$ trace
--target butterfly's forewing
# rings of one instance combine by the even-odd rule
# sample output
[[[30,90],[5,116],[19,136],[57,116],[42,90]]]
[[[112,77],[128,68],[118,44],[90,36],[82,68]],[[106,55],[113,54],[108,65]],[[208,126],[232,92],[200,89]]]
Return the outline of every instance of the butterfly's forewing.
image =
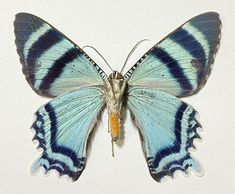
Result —
[[[30,86],[39,94],[44,96],[55,97],[73,89],[85,86],[97,85],[102,84],[107,77],[100,67],[92,61],[86,53],[61,33],[49,24],[36,16],[26,13],[18,13],[14,23],[16,40],[15,40],[20,60],[23,66],[23,71]]]
[[[102,89],[98,87],[86,87],[76,91],[67,93],[67,94],[57,97],[45,105],[39,108],[39,109],[35,114],[36,118],[34,123],[32,126],[36,133],[34,139],[39,140],[39,147],[43,149],[43,152],[39,159],[34,163],[32,167],[33,171],[36,171],[40,166],[44,167],[46,171],[53,169],[57,170],[62,175],[66,174],[73,180],[78,179],[85,166],[86,158],[86,146],[89,135],[95,124],[96,119],[104,104]]]
[[[197,172],[201,174],[202,170],[199,163],[195,160],[192,157],[188,151],[188,149],[194,147],[193,142],[194,138],[200,138],[197,132],[197,129],[200,125],[197,119],[197,112],[189,105],[183,102],[177,98],[171,95],[161,91],[135,86],[137,87],[130,88],[128,94],[128,99],[127,103],[135,120],[135,123],[140,130],[143,141],[143,148],[145,152],[149,170],[153,178],[157,181],[161,181],[163,177],[167,175],[172,176],[176,170],[180,170],[187,172],[188,167],[192,167]]]
[[[125,74],[125,79],[128,80],[129,85],[136,85],[149,87],[158,89],[179,97],[188,96],[194,94],[203,87],[210,73],[211,69],[220,41],[221,22],[217,13],[213,12],[208,12],[195,17],[190,20],[181,26],[153,47]]]

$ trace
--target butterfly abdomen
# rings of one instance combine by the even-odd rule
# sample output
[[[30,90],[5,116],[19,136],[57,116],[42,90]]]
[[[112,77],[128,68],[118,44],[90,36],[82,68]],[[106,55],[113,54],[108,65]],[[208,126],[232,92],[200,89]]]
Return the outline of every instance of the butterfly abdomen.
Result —
[[[111,129],[111,133],[112,141],[117,141],[119,138],[120,134],[120,130],[121,126],[120,119],[118,113],[111,113],[109,116],[109,124]]]

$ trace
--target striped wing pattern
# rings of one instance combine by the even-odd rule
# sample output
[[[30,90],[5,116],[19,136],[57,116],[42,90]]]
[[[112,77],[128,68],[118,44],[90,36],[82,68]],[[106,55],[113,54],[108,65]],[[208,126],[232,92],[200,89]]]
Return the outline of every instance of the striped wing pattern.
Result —
[[[195,17],[190,20],[177,29],[153,47],[125,74],[125,79],[129,81],[129,85],[135,85],[155,88],[161,90],[178,97],[182,97],[192,95],[199,91],[204,85],[210,73],[214,58],[217,52],[220,41],[221,22],[217,13],[213,12],[208,12]]]
[[[36,16],[26,13],[18,13],[14,22],[17,51],[20,57],[20,60],[23,66],[23,71],[30,86],[39,94],[44,96],[53,97],[63,94],[68,91],[70,91],[80,87],[103,84],[101,83],[108,78],[102,70],[95,62],[91,60],[85,52],[52,26]]]
[[[124,76],[128,83],[127,105],[130,109],[135,122],[139,129],[143,138],[143,146],[151,175],[155,180],[160,181],[167,175],[172,176],[176,170],[187,171],[190,167],[198,173],[202,172],[201,165],[190,155],[189,148],[194,148],[193,140],[200,137],[197,132],[200,125],[197,119],[197,112],[189,105],[176,98],[193,95],[203,87],[209,75],[220,41],[221,22],[217,13],[209,12],[193,18],[174,31],[148,51]],[[41,166],[47,171],[54,169],[58,171],[60,175],[67,175],[73,180],[77,180],[85,167],[87,143],[89,135],[94,127],[97,117],[104,105],[104,92],[102,86],[108,77],[97,64],[80,48],[51,25],[36,16],[26,13],[18,13],[14,23],[17,49],[26,79],[35,92],[43,96],[56,98],[43,106],[35,113],[36,119],[32,126],[35,131],[34,139],[39,141],[39,147],[43,149],[43,153],[32,166],[32,170],[36,171]]]
[[[155,180],[160,182],[166,175],[173,177],[175,170],[181,170],[187,173],[188,168],[190,167],[198,173],[202,173],[202,169],[199,163],[194,159],[192,157],[188,150],[190,148],[194,148],[193,141],[196,138],[200,138],[197,132],[197,129],[200,125],[197,119],[197,112],[189,105],[183,102],[177,98],[167,93],[160,91],[137,86],[129,89],[127,104],[131,111],[135,123],[139,129],[143,140],[143,147],[146,157],[150,173]]]
[[[39,141],[39,147],[43,149],[43,153],[35,162],[32,167],[33,172],[37,170],[41,166],[45,168],[46,172],[52,169],[54,169],[58,171],[60,175],[68,175],[73,181],[77,180],[85,167],[86,157],[86,148],[89,135],[95,124],[98,115],[104,105],[102,90],[97,87],[88,87],[59,96],[54,99],[47,104],[39,108],[39,110],[35,113],[36,119],[32,126],[35,131],[35,135],[34,139]]]

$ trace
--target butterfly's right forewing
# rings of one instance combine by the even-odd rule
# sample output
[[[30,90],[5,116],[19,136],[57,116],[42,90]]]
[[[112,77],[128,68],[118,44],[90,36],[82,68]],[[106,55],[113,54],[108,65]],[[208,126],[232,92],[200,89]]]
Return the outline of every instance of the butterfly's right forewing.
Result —
[[[205,84],[210,74],[215,55],[217,52],[220,41],[221,31],[221,22],[217,13],[213,12],[208,12],[195,17],[190,20],[178,28],[158,43],[145,54],[125,75],[125,79],[128,80],[129,85],[135,86],[135,85],[148,87],[158,89],[166,92],[178,97],[190,96],[198,92]]]

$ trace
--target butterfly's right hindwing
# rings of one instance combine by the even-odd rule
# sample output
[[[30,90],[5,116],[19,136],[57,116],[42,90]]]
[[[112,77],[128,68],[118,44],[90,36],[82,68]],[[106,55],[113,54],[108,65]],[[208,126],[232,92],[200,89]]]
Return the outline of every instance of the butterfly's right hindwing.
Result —
[[[98,116],[104,104],[103,93],[101,88],[97,87],[86,87],[73,92],[70,92],[64,95],[57,97],[42,107],[35,113],[36,119],[32,126],[36,133],[34,139],[39,141],[39,147],[43,149],[43,153],[41,155],[35,162],[32,167],[32,171],[36,171],[41,166],[47,171],[54,169],[59,172],[60,175],[68,175],[73,181],[77,180],[85,167],[86,157],[86,150],[88,138],[95,125]]]
[[[23,71],[30,86],[39,94],[44,96],[53,97],[60,95],[66,92],[80,87],[103,84],[103,82],[107,77],[100,67],[92,61],[86,53],[61,33],[49,24],[36,16],[26,13],[18,13],[14,23],[17,51],[20,57],[20,60],[23,66]]]
[[[176,170],[180,170],[186,172],[187,174],[189,166],[198,173],[202,173],[202,169],[200,165],[191,155],[188,148],[194,148],[193,140],[196,138],[200,138],[197,130],[200,126],[197,116],[197,112],[189,105],[183,102],[177,98],[167,93],[157,90],[141,87],[131,87],[128,91],[128,97],[127,104],[130,109],[135,122],[140,131],[140,133],[143,138],[143,148],[145,152],[149,170],[153,178],[157,181],[161,181],[166,176],[173,176]]]

